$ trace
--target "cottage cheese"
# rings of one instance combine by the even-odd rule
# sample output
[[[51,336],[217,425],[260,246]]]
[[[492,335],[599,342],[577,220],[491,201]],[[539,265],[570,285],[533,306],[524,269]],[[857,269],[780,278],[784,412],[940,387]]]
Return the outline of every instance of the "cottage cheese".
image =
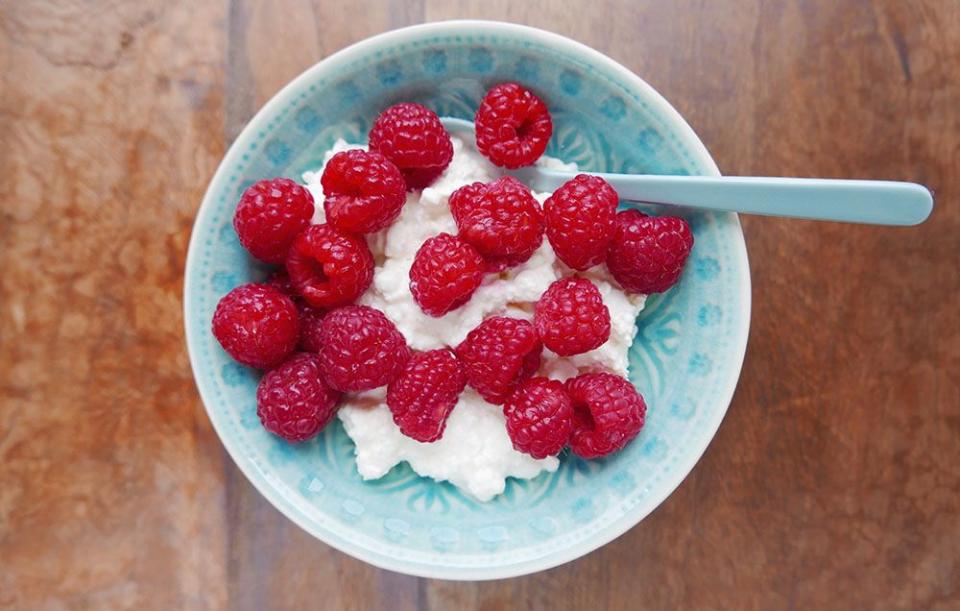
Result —
[[[442,232],[457,233],[448,205],[449,195],[459,187],[476,181],[490,182],[502,173],[462,139],[453,136],[454,158],[444,174],[426,190],[410,193],[400,216],[390,227],[367,237],[376,262],[374,282],[359,302],[382,310],[396,325],[413,349],[426,350],[456,345],[486,317],[497,314],[532,320],[533,304],[553,281],[573,272],[555,257],[547,239],[529,261],[496,275],[488,275],[467,304],[437,319],[423,314],[409,292],[409,269],[417,250],[426,239]],[[555,457],[538,460],[512,449],[501,408],[488,403],[468,387],[451,413],[441,440],[423,444],[403,435],[396,426],[385,403],[385,388],[349,396],[337,414],[354,443],[358,470],[364,479],[378,479],[405,460],[417,474],[451,482],[483,502],[503,492],[507,477],[531,478],[543,471],[555,471],[559,463]],[[611,337],[602,347],[580,355],[562,358],[545,349],[540,374],[563,380],[584,369],[600,369],[627,375],[628,351],[635,334],[635,321],[646,297],[626,294],[616,287],[603,265],[584,273],[597,285],[611,314]],[[302,176],[317,204],[314,224],[324,221],[321,169]],[[554,168],[576,170],[576,166],[546,157],[537,162]],[[338,151],[361,147],[338,141],[326,156],[326,161]],[[550,193],[536,193],[537,200],[544,201]]]

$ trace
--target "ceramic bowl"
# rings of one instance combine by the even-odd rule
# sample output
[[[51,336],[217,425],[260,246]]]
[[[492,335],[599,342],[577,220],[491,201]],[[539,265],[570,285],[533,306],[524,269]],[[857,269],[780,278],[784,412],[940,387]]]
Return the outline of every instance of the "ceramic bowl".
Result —
[[[255,413],[256,371],[237,365],[223,352],[209,330],[217,299],[237,285],[263,279],[268,271],[244,252],[232,228],[232,213],[241,191],[257,180],[281,175],[299,179],[303,170],[316,169],[337,137],[362,143],[377,112],[397,101],[422,102],[442,115],[471,118],[485,90],[498,82],[518,80],[536,91],[548,104],[556,127],[547,153],[593,171],[717,175],[718,169],[698,137],[673,108],[643,80],[601,53],[556,34],[505,23],[454,21],[412,27],[373,37],[336,53],[304,72],[267,103],[236,139],[213,178],[197,216],[189,248],[185,282],[186,337],[195,378],[210,419],[230,455],[256,488],[287,517],[326,543],[379,567],[415,575],[455,579],[501,578],[538,571],[569,561],[602,546],[638,523],[671,493],[696,463],[719,426],[737,383],[747,339],[750,303],[749,272],[742,232],[736,215],[683,212],[693,226],[696,244],[681,282],[665,294],[651,297],[637,322],[639,331],[630,352],[630,377],[649,405],[646,427],[626,449],[606,459],[586,461],[564,454],[558,471],[527,481],[508,480],[506,492],[489,503],[476,502],[448,484],[416,476],[404,463],[379,481],[363,482],[356,471],[352,443],[336,421],[316,439],[294,447],[263,431]]]

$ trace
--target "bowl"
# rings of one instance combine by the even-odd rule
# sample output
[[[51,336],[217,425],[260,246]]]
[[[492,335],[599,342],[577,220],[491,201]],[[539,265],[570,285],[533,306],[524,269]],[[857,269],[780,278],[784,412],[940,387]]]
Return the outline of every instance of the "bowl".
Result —
[[[551,110],[555,128],[547,153],[593,171],[717,175],[719,171],[700,140],[676,111],[644,81],[603,54],[556,34],[506,23],[455,20],[406,28],[370,38],[328,57],[292,81],[258,112],[232,145],[213,178],[197,215],[187,258],[184,301],[187,344],[196,382],[213,426],[234,461],[255,487],[288,518],[327,544],[374,565],[411,575],[455,579],[503,578],[542,570],[571,560],[602,546],[638,523],[677,487],[704,451],[723,418],[739,376],[748,333],[750,301],[749,268],[737,215],[683,211],[695,232],[695,246],[681,282],[663,295],[652,296],[638,319],[638,335],[630,351],[630,378],[648,401],[647,423],[640,436],[618,454],[590,462],[565,454],[558,470],[527,481],[508,480],[505,493],[488,503],[477,502],[450,485],[417,476],[404,462],[379,481],[363,482],[356,471],[352,443],[337,420],[311,442],[291,446],[263,430],[256,415],[255,391],[259,373],[232,362],[210,333],[210,322],[217,300],[236,285],[263,279],[269,271],[246,255],[232,228],[232,212],[241,192],[258,179],[283,175],[299,180],[303,171],[317,168],[336,138],[362,143],[377,112],[396,101],[422,102],[443,116],[471,118],[487,87],[510,79],[522,82],[541,95]]]

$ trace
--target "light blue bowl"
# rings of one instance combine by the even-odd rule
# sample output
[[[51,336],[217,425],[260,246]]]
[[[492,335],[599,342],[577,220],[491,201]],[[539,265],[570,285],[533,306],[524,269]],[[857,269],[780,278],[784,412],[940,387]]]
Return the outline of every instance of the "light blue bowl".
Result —
[[[363,142],[371,122],[382,108],[399,101],[419,101],[443,115],[471,118],[486,88],[505,79],[524,82],[544,98],[552,112],[555,130],[548,153],[594,171],[717,175],[717,167],[696,135],[675,110],[645,82],[603,54],[558,35],[505,23],[456,21],[417,26],[377,36],[340,51],[302,74],[272,99],[237,138],[216,173],[200,208],[190,243],[185,282],[185,321],[191,362],[201,396],[215,428],[233,459],[258,490],[286,516],[326,543],[377,566],[413,575],[457,579],[503,578],[542,570],[584,555],[633,527],[669,495],[699,459],[721,422],[738,379],[747,340],[750,303],[749,272],[742,232],[736,215],[689,213],[697,242],[681,283],[664,295],[652,297],[638,320],[639,333],[630,353],[630,375],[649,405],[646,428],[625,450],[604,460],[586,461],[564,455],[558,472],[527,481],[509,480],[505,494],[486,504],[475,502],[451,486],[416,476],[405,464],[377,482],[362,482],[355,469],[352,443],[337,422],[327,428],[316,441],[291,447],[262,430],[254,410],[258,372],[237,365],[222,351],[208,329],[217,300],[236,285],[264,278],[266,270],[249,258],[239,244],[231,224],[234,205],[243,189],[258,179],[282,175],[298,179],[304,170],[316,168],[337,137]]]

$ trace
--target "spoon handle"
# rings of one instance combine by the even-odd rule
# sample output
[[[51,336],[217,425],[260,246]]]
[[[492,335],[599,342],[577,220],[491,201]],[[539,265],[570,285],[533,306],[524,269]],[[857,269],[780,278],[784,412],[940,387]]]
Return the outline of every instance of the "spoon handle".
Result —
[[[767,177],[712,177],[609,174],[596,173],[612,185],[622,200],[682,206],[700,209],[797,218],[891,225],[915,225],[924,221],[932,211],[933,201],[930,192],[921,185],[907,182]],[[574,176],[571,172],[534,167],[519,169],[513,174],[539,191],[552,191]]]

